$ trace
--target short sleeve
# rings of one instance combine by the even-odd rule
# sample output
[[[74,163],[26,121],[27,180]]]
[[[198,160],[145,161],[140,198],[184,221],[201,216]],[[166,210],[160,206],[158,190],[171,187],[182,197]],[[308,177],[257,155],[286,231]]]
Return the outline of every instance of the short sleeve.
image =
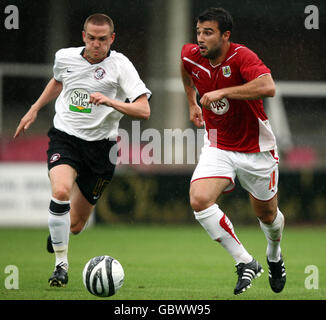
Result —
[[[60,82],[62,82],[62,75],[65,68],[63,64],[60,60],[60,51],[61,50],[57,51],[55,55],[55,59],[54,63],[53,70],[54,79]]]
[[[240,64],[240,71],[242,78],[248,82],[253,80],[257,78],[262,75],[271,73],[271,71],[259,58],[254,52],[247,48],[241,48],[240,50],[239,48],[240,60],[239,58]]]
[[[183,64],[186,71],[187,71],[190,75],[192,70],[191,68],[191,64],[184,59],[185,57],[186,59],[190,57],[191,60],[197,60],[196,54],[197,56],[198,54],[198,46],[194,44],[189,44],[191,43],[183,45],[181,52],[181,60]]]
[[[121,65],[121,71],[119,79],[120,86],[125,93],[129,101],[132,102],[142,95],[146,94],[149,100],[152,94],[150,90],[146,87],[143,81],[141,80],[137,71],[129,59],[126,58]]]

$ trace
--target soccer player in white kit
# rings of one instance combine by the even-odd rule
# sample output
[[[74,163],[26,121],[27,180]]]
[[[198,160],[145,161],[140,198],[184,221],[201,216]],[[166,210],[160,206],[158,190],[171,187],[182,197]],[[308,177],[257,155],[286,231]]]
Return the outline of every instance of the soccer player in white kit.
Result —
[[[269,283],[274,292],[281,292],[286,282],[285,269],[281,253],[280,242],[284,225],[284,217],[278,207],[277,196],[278,172],[278,160],[276,142],[263,107],[262,98],[275,95],[275,87],[270,71],[252,51],[243,45],[230,42],[233,21],[229,13],[221,8],[209,8],[197,18],[197,44],[187,44],[183,46],[181,56],[181,73],[189,106],[190,119],[198,127],[205,125],[206,132],[205,141],[198,164],[192,176],[190,190],[190,201],[196,218],[212,239],[219,242],[229,252],[236,262],[238,278],[233,294],[240,294],[250,287],[253,279],[263,272],[262,266],[248,253],[236,235],[232,223],[216,202],[222,193],[232,191],[235,186],[235,178],[237,177],[242,187],[249,192],[251,203],[267,240],[267,261],[269,269]],[[197,104],[196,91],[198,91],[203,109]]]
[[[53,69],[54,75],[39,98],[21,120],[14,136],[15,138],[35,121],[39,110],[56,98],[53,126],[49,131],[48,165],[52,191],[48,221],[50,233],[50,244],[55,254],[55,269],[48,282],[52,286],[65,286],[68,281],[68,245],[70,232],[77,234],[83,229],[96,203],[106,186],[112,178],[114,172],[117,153],[116,140],[118,133],[119,121],[124,114],[133,117],[141,119],[148,119],[150,115],[150,107],[148,101],[151,93],[140,78],[132,63],[122,54],[110,49],[115,38],[114,25],[111,18],[103,14],[94,14],[86,19],[82,36],[85,46],[81,47],[60,49],[55,56],[55,61]]]

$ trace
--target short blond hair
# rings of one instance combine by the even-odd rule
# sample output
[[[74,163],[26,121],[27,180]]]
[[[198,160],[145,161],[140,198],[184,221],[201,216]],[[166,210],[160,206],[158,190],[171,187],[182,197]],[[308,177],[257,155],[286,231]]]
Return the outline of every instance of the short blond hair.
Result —
[[[91,15],[85,20],[85,22],[83,27],[85,32],[88,24],[89,23],[91,23],[95,25],[101,25],[108,24],[110,27],[112,34],[114,31],[114,24],[112,19],[108,16],[104,14],[100,13],[96,13]]]

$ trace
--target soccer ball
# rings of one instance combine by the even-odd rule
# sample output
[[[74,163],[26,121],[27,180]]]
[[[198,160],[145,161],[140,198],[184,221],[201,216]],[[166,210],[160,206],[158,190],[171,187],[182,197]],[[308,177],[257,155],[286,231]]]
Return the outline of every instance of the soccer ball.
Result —
[[[122,287],[124,280],[124,271],[122,266],[119,261],[110,256],[103,255],[105,256],[98,256],[93,258],[88,261],[83,270],[83,282],[86,289],[92,294],[101,297],[108,297],[113,295]]]

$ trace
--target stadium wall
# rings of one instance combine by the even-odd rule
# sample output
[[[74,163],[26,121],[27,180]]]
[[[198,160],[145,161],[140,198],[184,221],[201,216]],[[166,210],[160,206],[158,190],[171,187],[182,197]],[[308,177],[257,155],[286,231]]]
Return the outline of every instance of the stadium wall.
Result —
[[[174,172],[162,174],[134,173],[126,175],[116,175],[113,181],[105,191],[96,208],[96,216],[97,222],[108,223],[161,223],[165,224],[172,223],[194,223],[193,213],[189,205],[189,199],[188,190],[191,173],[178,173]],[[326,223],[325,209],[326,205],[326,190],[323,185],[326,178],[326,172],[315,172],[307,170],[307,171],[280,172],[279,197],[279,206],[284,213],[288,223]],[[237,183],[237,187],[232,193],[223,195],[219,202],[220,207],[225,211],[234,223],[241,224],[258,223],[250,206],[247,192]]]
[[[99,201],[95,210],[95,223],[129,223],[186,224],[195,222],[189,203],[188,189],[191,176],[191,171],[151,172],[139,172],[130,168],[126,170],[119,170]],[[47,174],[47,165],[43,162],[38,163],[0,163],[0,226],[27,226],[32,227],[47,226],[48,208],[50,196],[50,186]],[[287,223],[326,223],[325,211],[326,205],[326,190],[324,186],[326,175],[324,171],[297,170],[293,171],[280,172],[279,197],[279,205],[286,218]],[[220,206],[236,224],[247,224],[258,223],[249,204],[247,192],[237,183],[236,189],[230,194],[223,195],[219,202]]]

